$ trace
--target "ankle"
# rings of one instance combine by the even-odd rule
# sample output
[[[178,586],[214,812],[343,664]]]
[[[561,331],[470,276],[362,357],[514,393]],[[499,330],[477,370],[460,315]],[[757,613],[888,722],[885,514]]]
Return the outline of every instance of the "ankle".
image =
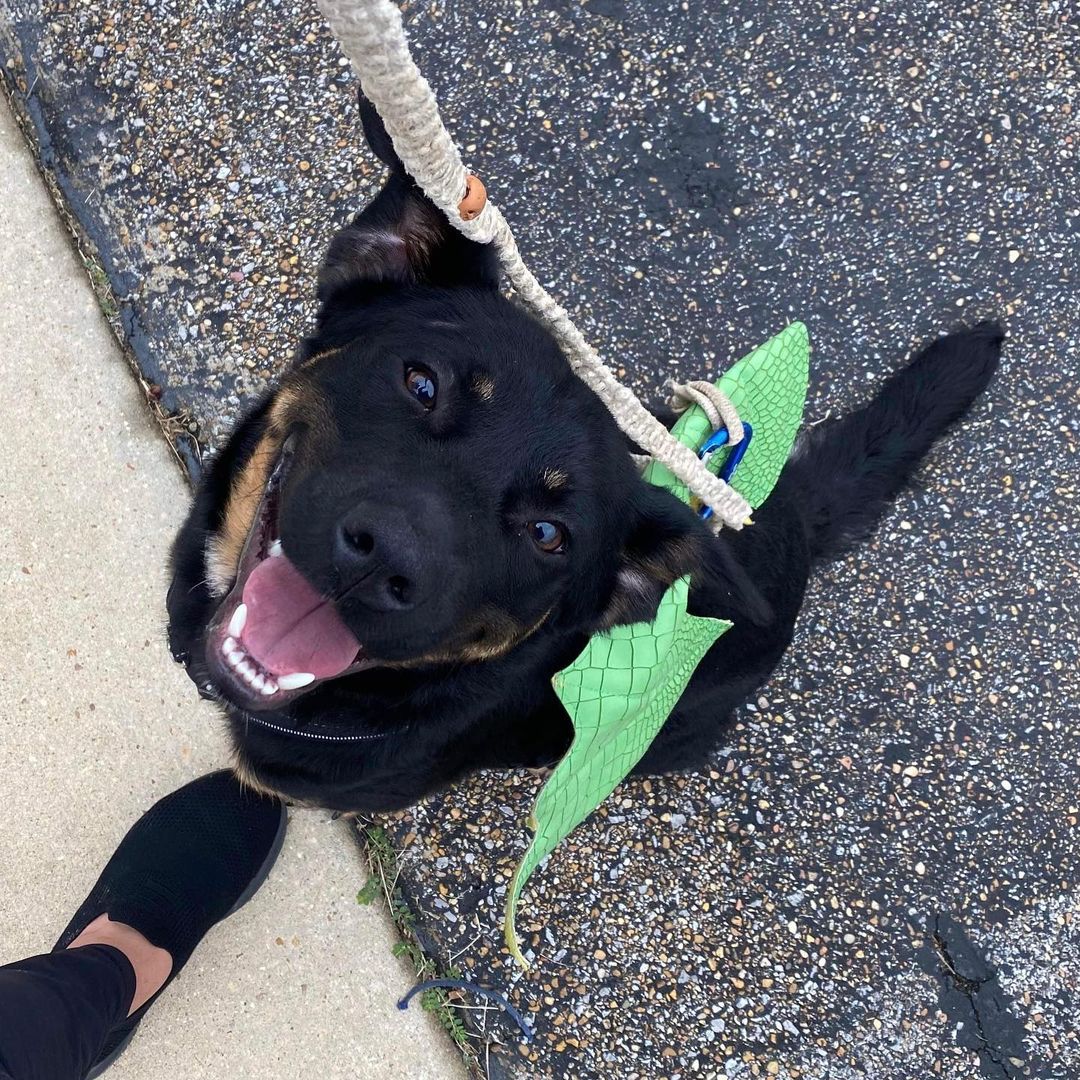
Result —
[[[112,921],[106,913],[91,922],[71,943],[67,948],[74,948],[97,944],[108,945],[119,950],[129,960],[135,973],[136,983],[135,993],[128,1012],[129,1017],[162,987],[172,969],[172,957],[166,950],[156,947],[134,928],[126,924]]]

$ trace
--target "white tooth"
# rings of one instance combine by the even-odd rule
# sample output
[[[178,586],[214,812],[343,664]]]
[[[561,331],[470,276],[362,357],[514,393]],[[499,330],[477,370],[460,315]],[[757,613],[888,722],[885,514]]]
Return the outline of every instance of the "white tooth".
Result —
[[[271,681],[266,680],[264,685],[261,691],[263,695],[269,696],[277,692],[277,685]]]
[[[283,675],[278,677],[278,685],[281,690],[289,690],[298,689],[308,685],[314,681],[315,677],[312,673],[295,673]]]
[[[257,690],[262,691],[265,685],[265,680],[262,674],[256,674],[254,678],[250,680],[253,687]]]
[[[222,644],[222,651],[226,656],[237,649],[238,645],[235,639],[231,637],[227,637]]]
[[[230,665],[235,668],[245,659],[245,653],[238,649],[228,654],[227,660]]]
[[[245,679],[249,681],[255,677],[255,669],[245,660],[238,664],[236,669]]]
[[[271,545],[269,549],[269,557],[280,557],[283,553],[282,543],[280,539],[276,539]]]
[[[235,638],[239,638],[246,624],[248,611],[246,604],[241,603],[234,612],[229,624],[228,629],[229,635]]]

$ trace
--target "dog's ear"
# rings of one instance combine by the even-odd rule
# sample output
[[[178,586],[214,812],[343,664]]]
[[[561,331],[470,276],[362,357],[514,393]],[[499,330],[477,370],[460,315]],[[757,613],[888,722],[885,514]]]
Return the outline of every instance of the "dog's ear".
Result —
[[[397,156],[380,117],[362,94],[359,99],[364,134],[372,150],[392,171],[385,185],[367,207],[333,237],[319,273],[319,299],[326,303],[344,290],[350,290],[350,300],[363,301],[365,290],[372,296],[388,287],[424,284],[443,286],[467,285],[498,288],[498,265],[491,246],[472,242],[449,223],[444,214],[419,191]]]
[[[631,524],[621,555],[614,589],[602,617],[601,628],[652,620],[665,591],[680,577],[692,574],[694,590],[704,598],[703,612],[763,626],[773,618],[772,608],[736,560],[726,544],[714,537],[700,517],[671,493],[642,481],[633,501]]]
[[[632,505],[630,525],[621,553],[614,589],[602,617],[601,628],[649,620],[654,617],[661,598],[675,580],[700,568],[710,534],[690,508],[665,490],[643,481],[638,484]]]

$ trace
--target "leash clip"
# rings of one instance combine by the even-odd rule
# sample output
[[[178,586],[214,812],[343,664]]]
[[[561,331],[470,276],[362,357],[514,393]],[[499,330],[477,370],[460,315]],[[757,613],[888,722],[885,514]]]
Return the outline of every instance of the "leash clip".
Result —
[[[750,443],[753,433],[752,424],[743,420],[743,437],[741,441],[730,448],[727,458],[717,474],[725,483],[729,483],[736,469],[744,457]],[[728,445],[729,434],[726,427],[721,427],[706,439],[698,453],[699,459],[708,464],[712,456],[719,450]],[[702,519],[709,519],[714,512],[707,506],[702,506],[698,513]]]

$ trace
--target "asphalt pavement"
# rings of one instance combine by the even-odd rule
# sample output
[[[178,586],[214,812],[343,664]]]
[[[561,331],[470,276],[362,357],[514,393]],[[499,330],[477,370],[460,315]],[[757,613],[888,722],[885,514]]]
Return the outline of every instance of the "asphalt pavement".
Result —
[[[384,824],[401,854],[401,888],[433,957],[509,995],[538,1031],[526,1046],[495,1010],[462,1010],[491,1077],[751,1077],[987,1080],[1080,1077],[1078,844],[1077,416],[1080,358],[1076,319],[1080,220],[1079,21],[1071,3],[662,3],[610,0],[464,4],[417,1],[406,12],[415,52],[471,165],[503,208],[532,267],[631,386],[654,398],[665,378],[715,373],[795,317],[807,322],[814,347],[808,420],[852,406],[924,340],[956,324],[997,316],[1010,334],[999,379],[960,431],[942,443],[870,543],[814,580],[792,649],[758,701],[738,712],[709,773],[625,784],[531,879],[520,912],[534,969],[520,976],[501,947],[506,882],[523,848],[535,777],[483,776]],[[191,471],[287,360],[312,315],[315,267],[334,227],[376,190],[381,172],[358,138],[353,78],[310,0],[253,5],[53,3],[31,9],[9,1],[0,28],[7,84],[65,205],[98,253],[120,328]]]

